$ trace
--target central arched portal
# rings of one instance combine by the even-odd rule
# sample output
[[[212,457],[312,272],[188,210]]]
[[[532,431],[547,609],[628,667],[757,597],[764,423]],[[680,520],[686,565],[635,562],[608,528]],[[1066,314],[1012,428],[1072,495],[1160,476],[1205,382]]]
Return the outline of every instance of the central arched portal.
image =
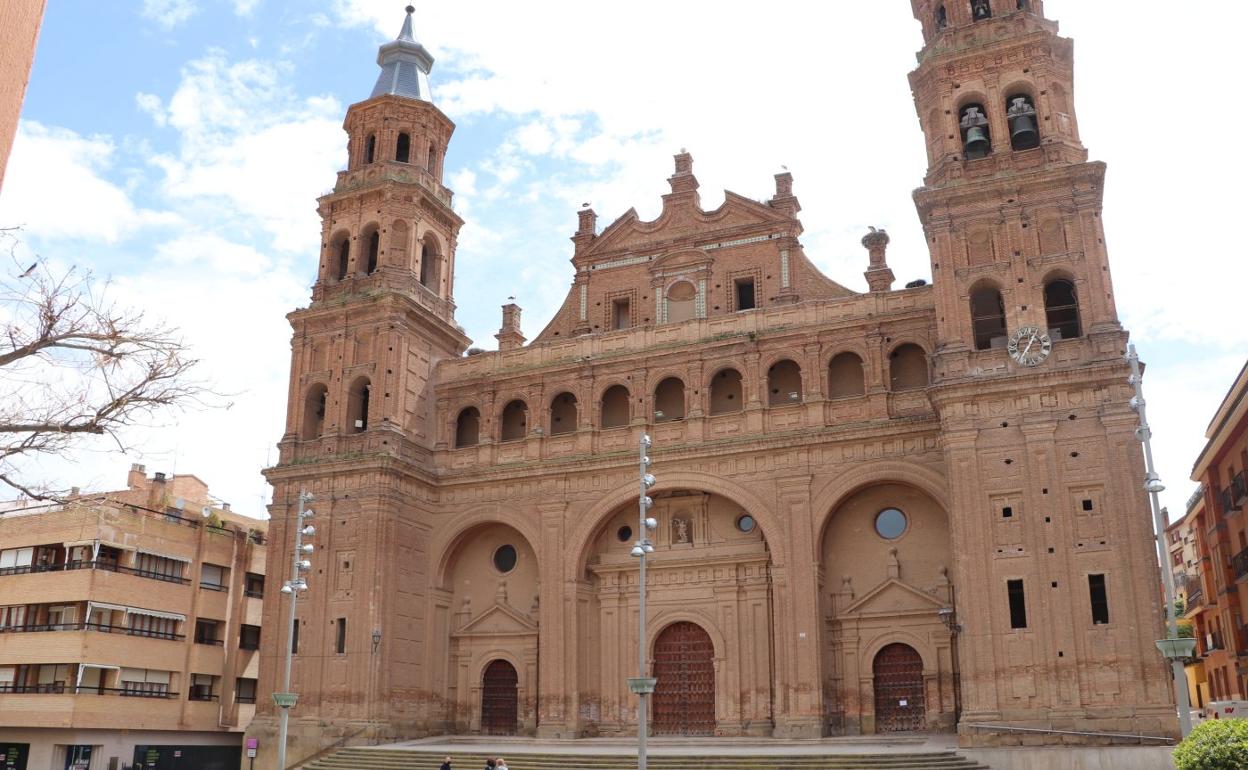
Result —
[[[714,648],[711,638],[706,631],[695,623],[681,621],[667,626],[657,637],[654,647],[654,675],[657,681],[653,698],[654,706],[652,728],[654,735],[713,735],[715,728],[715,689]]]
[[[482,732],[493,735],[513,735],[517,733],[518,713],[518,675],[516,669],[507,660],[495,659],[487,666],[483,674],[481,724]]]
[[[873,665],[873,680],[875,707],[876,731],[880,733],[921,731],[926,729],[924,691],[923,662],[918,652],[906,644],[894,643],[883,647],[875,657]]]

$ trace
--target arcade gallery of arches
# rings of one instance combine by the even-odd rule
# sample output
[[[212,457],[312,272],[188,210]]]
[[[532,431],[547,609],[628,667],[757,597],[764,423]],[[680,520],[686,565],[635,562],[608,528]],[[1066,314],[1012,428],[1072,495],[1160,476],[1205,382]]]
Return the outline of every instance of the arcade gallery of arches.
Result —
[[[952,608],[948,515],[934,495],[908,483],[877,481],[844,494],[808,534],[793,532],[774,508],[763,507],[729,483],[706,485],[724,491],[660,487],[652,513],[659,522],[648,572],[648,625],[645,642],[656,686],[650,727],[654,735],[772,735],[785,697],[821,698],[828,731],[848,734],[953,728],[957,704],[952,631],[941,621],[940,608]],[[626,678],[637,675],[638,568],[629,551],[636,539],[637,506],[635,498],[600,515],[578,550],[550,554],[517,527],[498,521],[476,523],[458,534],[442,562],[434,628],[444,629],[451,664],[446,689],[455,717],[449,729],[459,733],[536,734],[542,697],[538,671],[541,646],[542,558],[570,559],[576,600],[554,630],[572,647],[564,697],[573,696],[582,736],[635,733],[637,698],[629,693]],[[808,545],[814,540],[819,585],[799,587],[789,579],[782,544]],[[816,656],[820,680],[807,686],[792,679],[802,654]],[[786,624],[784,614],[809,611],[807,621]],[[785,627],[799,628],[797,645],[784,638]],[[804,640],[821,639],[818,650]]]

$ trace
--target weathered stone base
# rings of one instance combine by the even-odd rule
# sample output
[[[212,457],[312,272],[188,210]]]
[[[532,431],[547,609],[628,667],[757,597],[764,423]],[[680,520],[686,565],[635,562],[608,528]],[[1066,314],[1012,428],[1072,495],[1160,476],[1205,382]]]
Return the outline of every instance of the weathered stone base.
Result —
[[[1149,738],[1169,738],[1177,741],[1180,737],[1177,716],[1170,706],[1152,709],[1112,710],[1089,711],[1077,715],[1063,716],[1049,713],[1043,718],[1037,718],[1035,714],[965,714],[958,726],[958,745],[962,748],[994,748],[998,747],[1083,746],[1095,747],[1156,745],[1157,741],[1142,741],[1134,736],[1145,736]],[[976,727],[977,724],[998,725],[1019,728],[1019,732]],[[1025,732],[1028,728],[1039,732]]]
[[[288,726],[286,767],[294,767],[329,749],[348,746],[387,744],[423,736],[410,733],[392,724],[361,721],[340,722],[311,719],[303,720],[291,718]],[[256,760],[257,767],[277,768],[278,718],[258,715],[249,725],[244,738],[256,738],[259,742]]]
[[[960,754],[997,770],[1127,770],[1175,770],[1170,747],[1016,747],[991,749],[959,749]]]

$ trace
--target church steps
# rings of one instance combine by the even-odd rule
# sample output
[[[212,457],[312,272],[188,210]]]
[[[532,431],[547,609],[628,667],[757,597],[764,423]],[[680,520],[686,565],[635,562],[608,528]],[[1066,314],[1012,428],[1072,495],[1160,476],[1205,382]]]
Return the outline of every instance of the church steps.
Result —
[[[838,753],[793,755],[771,754],[747,755],[651,755],[647,765],[654,770],[987,770],[987,767],[950,752],[902,752],[896,753]],[[441,752],[393,749],[345,748],[305,765],[303,770],[419,770],[437,768],[446,754]],[[637,766],[634,755],[546,754],[518,753],[510,755],[509,767],[514,770],[626,770]],[[458,770],[476,770],[484,766],[485,758],[496,754],[451,752],[453,766]]]

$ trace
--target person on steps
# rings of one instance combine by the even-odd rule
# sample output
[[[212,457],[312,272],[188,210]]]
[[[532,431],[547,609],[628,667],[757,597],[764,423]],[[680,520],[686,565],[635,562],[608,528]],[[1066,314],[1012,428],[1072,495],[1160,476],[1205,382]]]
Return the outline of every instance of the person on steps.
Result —
[[[496,770],[496,761],[492,758],[487,758],[485,766],[485,770]]]
[[[444,762],[440,765],[440,770],[452,770],[452,759],[449,755],[444,758]]]

